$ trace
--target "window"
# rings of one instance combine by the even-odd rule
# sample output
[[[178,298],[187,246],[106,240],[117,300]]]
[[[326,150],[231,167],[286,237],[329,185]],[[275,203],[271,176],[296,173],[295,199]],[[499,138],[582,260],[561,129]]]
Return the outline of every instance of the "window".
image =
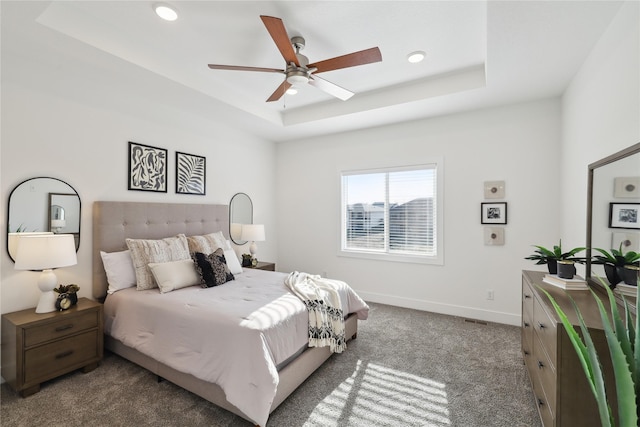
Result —
[[[402,261],[442,264],[442,228],[441,219],[442,205],[441,201],[442,169],[442,160],[424,165],[372,170],[343,172],[341,177],[342,187],[341,255]]]

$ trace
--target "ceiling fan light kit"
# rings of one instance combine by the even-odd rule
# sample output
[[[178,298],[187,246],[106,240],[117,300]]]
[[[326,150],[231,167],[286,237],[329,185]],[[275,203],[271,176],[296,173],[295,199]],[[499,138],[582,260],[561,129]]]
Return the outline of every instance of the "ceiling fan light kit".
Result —
[[[278,73],[285,74],[285,79],[267,100],[267,102],[277,101],[286,93],[293,89],[297,91],[293,86],[307,84],[315,87],[341,100],[348,100],[354,93],[333,83],[320,78],[315,74],[383,61],[378,47],[368,49],[310,64],[308,58],[299,52],[305,47],[305,39],[299,36],[289,37],[281,19],[262,15],[260,17],[285,61],[286,69],[276,69],[255,67],[209,64],[208,67],[212,69],[242,71],[252,71]]]
[[[157,3],[153,5],[155,13],[161,18],[167,21],[175,21],[178,17],[177,10],[172,6],[168,4],[164,3]]]

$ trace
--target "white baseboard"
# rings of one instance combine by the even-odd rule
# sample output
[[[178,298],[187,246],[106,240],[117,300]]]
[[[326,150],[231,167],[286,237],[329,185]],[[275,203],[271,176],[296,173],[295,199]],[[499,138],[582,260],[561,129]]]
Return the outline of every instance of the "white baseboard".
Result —
[[[521,326],[521,315],[485,310],[469,307],[434,302],[430,301],[413,299],[383,294],[360,291],[356,291],[360,297],[367,301],[395,306],[432,312],[477,320],[511,325],[516,326]]]

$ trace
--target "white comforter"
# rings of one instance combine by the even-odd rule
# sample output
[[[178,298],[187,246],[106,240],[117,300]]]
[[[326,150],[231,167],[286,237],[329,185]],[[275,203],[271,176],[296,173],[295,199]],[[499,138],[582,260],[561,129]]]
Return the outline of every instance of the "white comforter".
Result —
[[[308,342],[308,313],[302,301],[288,291],[283,283],[288,274],[246,269],[235,280],[214,288],[190,287],[163,294],[156,289],[138,292],[135,288],[122,290],[108,296],[105,302],[105,333],[127,345],[179,371],[188,373],[200,379],[218,384],[224,391],[227,399],[255,423],[262,426],[266,425],[271,405],[277,389],[279,379],[276,366],[287,359]],[[343,313],[357,313],[359,319],[367,319],[369,306],[349,287],[345,284],[339,290]]]

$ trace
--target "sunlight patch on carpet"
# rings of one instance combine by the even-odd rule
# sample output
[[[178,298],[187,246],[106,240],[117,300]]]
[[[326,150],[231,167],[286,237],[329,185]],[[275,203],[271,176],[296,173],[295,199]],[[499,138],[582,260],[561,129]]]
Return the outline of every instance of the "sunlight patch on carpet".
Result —
[[[446,384],[372,363],[358,361],[356,368],[351,376],[344,381],[316,407],[305,425],[332,426],[344,425],[347,421],[350,425],[384,426],[395,425],[417,425],[427,427],[443,427],[451,425],[446,388]]]

